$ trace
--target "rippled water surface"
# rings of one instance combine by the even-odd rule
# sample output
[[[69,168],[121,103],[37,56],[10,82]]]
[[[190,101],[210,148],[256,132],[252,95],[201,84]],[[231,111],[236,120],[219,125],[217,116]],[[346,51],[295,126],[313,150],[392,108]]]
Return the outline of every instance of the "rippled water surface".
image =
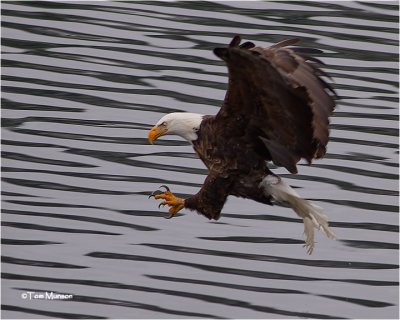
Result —
[[[398,248],[398,6],[395,2],[137,2],[2,2],[2,318],[293,318],[398,318]],[[227,44],[235,33],[264,46],[288,37],[300,37],[302,46],[321,48],[326,53],[318,57],[325,61],[341,99],[331,122],[331,139],[326,157],[311,166],[299,165],[299,175],[293,176],[279,168],[275,170],[304,196],[325,208],[339,240],[331,241],[318,231],[316,249],[311,257],[303,249],[302,221],[289,209],[277,206],[272,207],[230,197],[218,222],[211,222],[195,213],[184,212],[171,221],[163,219],[166,210],[158,210],[156,201],[146,199],[150,192],[165,183],[182,196],[196,193],[205,178],[206,170],[189,145],[176,136],[167,137],[154,146],[147,145],[147,131],[164,113],[182,111],[215,114],[224,96],[227,78],[225,65],[212,54],[213,47]],[[29,297],[26,292],[71,294],[72,298],[61,301]]]

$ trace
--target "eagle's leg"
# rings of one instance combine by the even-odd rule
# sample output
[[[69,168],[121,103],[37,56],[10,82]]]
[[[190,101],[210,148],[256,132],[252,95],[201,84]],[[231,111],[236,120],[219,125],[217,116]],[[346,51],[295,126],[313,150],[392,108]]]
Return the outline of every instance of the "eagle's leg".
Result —
[[[184,208],[184,199],[175,196],[170,190],[167,186],[164,185],[159,188],[163,187],[167,190],[164,192],[158,190],[152,193],[148,198],[153,197],[156,199],[164,199],[164,201],[159,204],[159,207],[167,205],[170,207],[169,210],[169,216],[166,218],[170,219],[171,218],[182,209]]]

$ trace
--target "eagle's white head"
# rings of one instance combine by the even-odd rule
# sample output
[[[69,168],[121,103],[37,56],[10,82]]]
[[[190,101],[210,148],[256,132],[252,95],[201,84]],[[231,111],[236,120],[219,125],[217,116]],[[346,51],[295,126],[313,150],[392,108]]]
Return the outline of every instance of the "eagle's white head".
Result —
[[[168,114],[161,118],[153,128],[149,131],[148,139],[151,144],[157,139],[163,135],[172,134],[178,135],[190,142],[197,140],[197,132],[203,119],[203,115],[194,113],[184,113],[178,112]]]

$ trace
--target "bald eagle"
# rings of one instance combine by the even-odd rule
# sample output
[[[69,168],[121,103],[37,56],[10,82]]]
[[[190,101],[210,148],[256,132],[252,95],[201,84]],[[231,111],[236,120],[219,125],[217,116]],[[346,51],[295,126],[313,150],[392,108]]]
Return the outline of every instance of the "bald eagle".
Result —
[[[167,134],[178,135],[190,142],[199,157],[208,169],[208,175],[198,193],[186,199],[178,198],[165,186],[165,191],[157,190],[149,196],[164,200],[159,204],[169,206],[169,218],[184,208],[195,211],[210,219],[219,219],[223,207],[229,195],[251,199],[264,204],[282,203],[291,207],[304,221],[305,244],[308,254],[312,253],[314,245],[314,228],[322,229],[329,238],[335,239],[335,235],[328,226],[328,219],[321,208],[302,198],[283,179],[271,172],[267,165],[268,161],[287,170],[293,174],[297,173],[296,164],[303,158],[310,164],[315,159],[321,158],[325,155],[329,134],[328,130],[329,118],[335,107],[335,91],[323,78],[330,77],[318,67],[322,62],[309,54],[323,52],[317,49],[297,47],[288,47],[298,42],[298,39],[288,39],[266,48],[257,47],[251,42],[241,43],[240,36],[235,36],[228,47],[214,49],[215,55],[225,61],[229,74],[228,90],[219,112],[215,115],[203,115],[192,113],[170,113],[161,118],[149,132],[148,139],[151,144],[158,138]]]

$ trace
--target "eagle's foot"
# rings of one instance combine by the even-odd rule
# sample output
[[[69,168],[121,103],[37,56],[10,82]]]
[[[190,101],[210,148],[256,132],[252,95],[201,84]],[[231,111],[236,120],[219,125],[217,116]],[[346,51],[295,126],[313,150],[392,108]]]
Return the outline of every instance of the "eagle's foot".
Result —
[[[160,191],[162,190],[157,190],[152,193],[148,198],[153,197],[156,199],[164,199],[164,201],[160,203],[158,207],[161,208],[159,207],[167,205],[170,207],[169,210],[169,216],[166,218],[169,219],[175,216],[180,210],[184,208],[184,199],[176,197],[170,190],[167,186],[163,185],[159,188],[164,188],[167,190],[164,192]]]

